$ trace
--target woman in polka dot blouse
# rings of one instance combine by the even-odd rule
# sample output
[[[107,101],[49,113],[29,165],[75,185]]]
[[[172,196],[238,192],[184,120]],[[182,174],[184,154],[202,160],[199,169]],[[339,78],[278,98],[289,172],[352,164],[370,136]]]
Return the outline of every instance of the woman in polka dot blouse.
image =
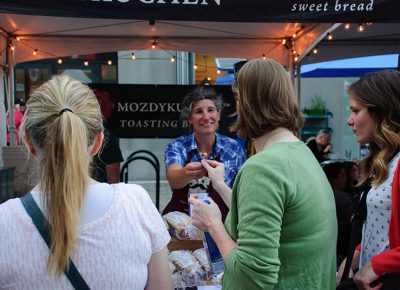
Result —
[[[398,167],[400,156],[400,72],[393,70],[387,70],[366,75],[349,87],[348,91],[351,114],[347,121],[359,143],[369,144],[369,155],[360,163],[361,177],[358,185],[362,184],[370,178],[372,182],[372,187],[366,194],[367,217],[364,222],[362,234],[362,243],[356,249],[353,260],[353,268],[360,268],[355,275],[354,280],[360,289],[380,289],[380,284],[373,286],[369,284],[385,273],[400,272],[400,172]]]

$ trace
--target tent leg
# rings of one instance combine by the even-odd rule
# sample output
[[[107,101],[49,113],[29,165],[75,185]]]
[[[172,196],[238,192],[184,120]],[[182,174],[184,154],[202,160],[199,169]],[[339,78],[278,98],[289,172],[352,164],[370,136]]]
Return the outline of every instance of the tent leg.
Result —
[[[7,95],[6,97],[8,101],[8,112],[9,122],[10,142],[10,146],[15,146],[17,142],[16,141],[16,130],[14,116],[14,52],[12,48],[13,44],[12,40],[13,40],[11,36],[8,36],[7,40],[6,59],[6,74],[8,82],[7,87]]]
[[[298,65],[296,67],[296,89],[298,104],[300,107],[301,97],[301,65],[299,62]]]

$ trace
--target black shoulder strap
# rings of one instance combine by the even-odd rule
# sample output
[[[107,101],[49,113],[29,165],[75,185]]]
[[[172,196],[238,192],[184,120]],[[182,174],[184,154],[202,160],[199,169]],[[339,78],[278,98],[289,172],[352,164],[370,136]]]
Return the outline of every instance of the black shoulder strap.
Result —
[[[48,223],[40,209],[37,205],[29,191],[28,193],[21,197],[20,199],[26,211],[31,218],[34,224],[38,230],[44,240],[50,249],[51,242],[48,225]],[[64,271],[65,274],[75,289],[80,290],[88,290],[90,289],[78,271],[74,263],[69,259],[70,264],[69,268]]]
[[[352,220],[350,238],[348,247],[347,258],[341,281],[343,281],[347,279],[349,275],[350,270],[355,249],[356,249],[357,245],[361,242],[362,236],[362,229],[367,213],[366,201],[367,195],[371,188],[371,179],[369,179],[362,185],[361,189],[362,193],[354,215]]]

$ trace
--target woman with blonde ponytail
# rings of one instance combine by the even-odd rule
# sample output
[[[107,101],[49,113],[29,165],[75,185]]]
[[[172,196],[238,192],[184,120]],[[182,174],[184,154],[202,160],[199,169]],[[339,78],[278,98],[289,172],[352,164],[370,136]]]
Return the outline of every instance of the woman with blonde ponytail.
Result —
[[[21,134],[31,154],[37,158],[40,180],[30,193],[34,201],[43,213],[48,222],[51,244],[47,246],[22,205],[20,199],[12,199],[0,206],[0,289],[71,289],[71,285],[64,272],[73,263],[90,289],[160,289],[158,285],[163,285],[162,289],[172,289],[166,246],[169,241],[169,235],[157,211],[147,193],[142,187],[136,185],[99,183],[90,178],[90,165],[93,157],[100,149],[104,138],[101,112],[97,99],[91,90],[85,85],[67,76],[56,76],[41,86],[30,95],[21,130]]]

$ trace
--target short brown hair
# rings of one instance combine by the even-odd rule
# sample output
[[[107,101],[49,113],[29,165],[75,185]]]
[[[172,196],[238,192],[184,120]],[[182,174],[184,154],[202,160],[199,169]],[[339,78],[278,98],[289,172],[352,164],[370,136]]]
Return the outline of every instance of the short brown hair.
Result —
[[[274,129],[280,127],[286,128],[296,133],[303,125],[303,120],[289,75],[282,65],[271,59],[255,59],[249,61],[243,66],[239,72],[237,80],[239,95],[239,117],[236,122],[231,128],[233,131],[237,131],[238,135],[243,138],[257,138]]]

